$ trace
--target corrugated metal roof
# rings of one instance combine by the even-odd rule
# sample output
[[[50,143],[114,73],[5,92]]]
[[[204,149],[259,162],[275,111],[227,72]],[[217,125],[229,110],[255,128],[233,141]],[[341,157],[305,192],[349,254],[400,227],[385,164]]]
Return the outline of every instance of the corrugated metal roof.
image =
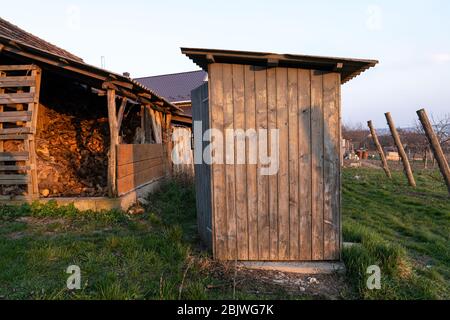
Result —
[[[29,33],[17,26],[5,20],[0,17],[0,35],[8,38],[14,40],[21,42],[46,51],[56,54],[62,57],[71,59],[79,61],[83,61],[82,59],[75,55],[48,42],[34,35]]]
[[[260,66],[270,66],[289,67],[338,72],[341,73],[341,81],[344,83],[352,79],[368,69],[378,64],[378,60],[371,60],[347,58],[286,54],[280,54],[260,52],[237,51],[227,50],[206,49],[192,48],[181,48],[182,53],[186,55],[206,72],[210,63],[219,63],[242,64]]]
[[[179,73],[137,78],[136,80],[145,86],[153,89],[160,95],[164,97],[172,103],[190,101],[191,99],[191,91],[204,83],[205,79],[207,82],[207,73],[201,69],[197,71]]]

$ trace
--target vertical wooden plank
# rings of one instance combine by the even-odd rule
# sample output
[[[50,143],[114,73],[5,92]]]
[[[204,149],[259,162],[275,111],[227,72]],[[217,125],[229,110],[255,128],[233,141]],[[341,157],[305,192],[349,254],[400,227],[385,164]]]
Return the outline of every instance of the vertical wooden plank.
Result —
[[[202,205],[203,209],[205,213],[204,221],[206,230],[205,231],[205,235],[210,246],[210,247],[214,247],[214,230],[213,226],[212,205],[212,179],[210,162],[202,161],[202,187],[205,191],[204,192],[204,196],[205,200]],[[209,132],[211,121],[210,121],[209,98],[209,84],[205,82],[202,86],[201,93],[202,102],[201,115],[203,131],[203,136],[206,130]],[[202,139],[202,150],[205,150],[208,144],[208,142]],[[208,135],[208,141],[211,139],[210,132]]]
[[[212,178],[212,197],[214,232],[214,255],[217,260],[226,260],[228,256],[227,251],[227,218],[225,192],[225,170],[224,159],[214,159],[217,154],[213,151],[212,155],[214,160],[211,166]],[[210,117],[211,123],[210,127],[223,132],[224,122],[224,109],[223,66],[223,64],[212,64],[209,66],[210,88]],[[222,148],[224,147],[223,141],[220,141]]]
[[[289,68],[288,71],[288,119],[289,137],[288,141],[289,145],[289,175],[288,173],[289,184],[289,260],[300,260],[299,239],[299,231],[300,227],[299,222],[299,206],[300,202],[298,197],[299,193],[298,183],[299,183],[299,171],[298,119],[298,82],[297,69]]]
[[[324,145],[323,147],[324,138],[323,121],[324,123],[323,106],[323,73],[319,71],[311,70],[311,133],[312,147],[311,151],[312,157],[312,228],[312,260],[323,260],[323,189],[324,185],[323,180],[324,168],[323,163]]]
[[[279,260],[279,253],[278,246],[279,242],[278,221],[278,174],[268,176],[269,190],[269,194],[268,205],[269,209],[270,241],[270,260]],[[268,110],[268,130],[277,129],[277,89],[276,68],[269,68],[267,71],[267,88]],[[271,150],[271,140],[269,135],[269,152],[278,152],[278,150]]]
[[[4,152],[4,142],[2,139],[0,142],[0,152]],[[0,112],[3,112],[4,110],[4,105],[0,105]],[[0,78],[5,76],[6,75],[5,73],[0,71]],[[4,89],[2,88],[0,88],[0,94],[2,94],[4,93]],[[0,130],[3,129],[3,123],[0,123]],[[0,162],[0,165],[4,165],[4,162]]]
[[[108,192],[110,197],[117,197],[117,178],[116,174],[117,170],[117,155],[118,135],[116,113],[116,97],[115,90],[109,89],[107,92],[107,96],[108,114],[110,133],[110,149],[108,157],[108,175],[107,179],[108,183]]]
[[[342,230],[342,180],[343,156],[343,150],[339,145],[339,159],[338,190],[338,210],[334,213],[337,214],[336,219],[338,223],[336,238],[338,254],[338,259],[342,260],[343,233]],[[337,73],[337,94],[336,101],[338,109],[338,122],[339,144],[342,140],[342,120],[341,97],[341,75]]]
[[[299,113],[298,117],[299,165],[299,192],[300,206],[299,210],[300,218],[300,260],[307,261],[312,260],[312,240],[311,233],[312,229],[311,222],[311,187],[312,183],[311,178],[311,73],[309,70],[297,69],[298,77],[298,97]]]
[[[226,198],[227,230],[228,234],[227,240],[228,244],[228,260],[235,260],[237,257],[236,213],[236,201],[235,164],[235,159],[234,144],[233,133],[228,137],[230,130],[234,130],[234,116],[233,93],[233,70],[231,64],[224,64],[223,69],[224,107],[224,130],[226,138],[225,159],[226,157],[225,174]]]
[[[145,106],[143,105],[141,105],[140,114],[140,122],[141,120],[140,129],[140,144],[144,144],[147,142],[146,139],[146,135],[145,116],[145,112],[146,114]],[[118,129],[120,135],[120,128],[118,124]]]
[[[29,105],[29,110],[31,105],[32,109],[32,114],[31,129],[32,135],[35,135],[37,131],[37,125],[39,109],[40,91],[41,80],[42,72],[40,68],[35,68],[32,72],[32,74],[35,78],[35,86],[30,88],[30,92],[34,94],[34,100],[32,104]],[[29,162],[32,168],[29,172],[31,173],[32,194],[28,196],[38,199],[39,195],[38,177],[37,170],[36,149],[35,140],[33,136],[30,138],[29,145],[30,158]]]
[[[338,84],[338,78],[336,73],[326,73],[323,77],[323,97],[324,119],[324,231],[324,260],[339,260],[339,254],[337,238],[339,224],[338,220],[339,204],[339,180],[340,162],[339,117],[339,113],[337,101]]]
[[[204,176],[202,171],[203,167],[203,163],[201,164],[199,163],[194,165],[195,173],[195,179],[194,181],[196,193],[196,201],[197,221],[198,229],[200,236],[203,241],[207,241],[206,233],[205,216],[207,213],[204,209],[204,203],[206,202],[204,189],[203,188],[205,176]],[[197,130],[196,126],[198,122],[201,122],[203,127],[202,117],[202,103],[201,88],[197,88],[191,92],[192,110],[192,114],[194,129],[194,133],[197,134]],[[195,136],[195,139],[202,139],[203,135],[203,129],[199,131],[201,136]],[[195,150],[195,152],[199,152],[199,150]],[[203,144],[202,147],[202,152],[203,150]],[[198,147],[197,145],[194,147]]]
[[[253,157],[258,155],[253,153],[258,153],[256,134],[253,139],[249,138],[246,144],[246,151],[247,155],[246,159],[247,163],[247,172],[246,176],[247,180],[247,202],[248,224],[248,256],[249,260],[258,260],[258,200],[257,177],[257,164],[253,161],[258,159]],[[256,113],[255,84],[255,73],[252,66],[245,66],[245,114],[246,130],[252,129],[256,130]]]
[[[248,260],[248,237],[247,204],[247,190],[246,165],[244,160],[244,163],[236,163],[235,167],[236,201],[236,209],[237,255],[239,260]],[[245,130],[245,107],[244,84],[244,69],[243,65],[233,65],[233,93],[234,115],[234,126],[236,130]],[[245,150],[238,150],[241,146],[245,149],[245,133],[236,137],[236,147],[235,149],[236,159],[241,155],[245,156]]]
[[[290,228],[289,193],[289,139],[288,116],[288,76],[286,68],[277,68],[276,71],[277,93],[277,127],[279,130],[279,161],[278,184],[278,206],[279,250],[279,260],[289,260],[289,234]]]
[[[257,187],[258,197],[258,244],[259,260],[270,260],[269,226],[268,203],[268,177],[260,174],[261,163],[258,159]],[[261,68],[255,71],[256,118],[256,125],[257,129],[267,130],[267,80],[266,69]],[[259,140],[261,140],[262,133],[258,133]],[[261,144],[260,147],[264,147]],[[267,151],[267,146],[265,146],[265,147]]]

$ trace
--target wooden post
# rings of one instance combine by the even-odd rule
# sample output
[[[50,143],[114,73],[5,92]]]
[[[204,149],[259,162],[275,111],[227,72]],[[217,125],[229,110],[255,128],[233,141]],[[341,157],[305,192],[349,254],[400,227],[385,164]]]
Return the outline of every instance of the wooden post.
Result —
[[[372,121],[368,121],[368,125],[373,139],[375,145],[381,158],[382,166],[386,174],[389,179],[392,179],[392,177],[386,158],[382,147],[377,136],[376,130],[373,126]]]
[[[124,97],[122,98],[122,102],[118,112],[117,121],[117,125],[119,133],[120,136],[120,131],[123,119],[124,112],[127,104],[127,99],[128,98]]]
[[[450,170],[449,165],[446,159],[441,146],[425,110],[421,109],[421,110],[417,111],[418,116],[423,127],[426,135],[428,139],[435,158],[437,161],[441,172],[443,176],[447,186],[450,195]]]
[[[416,184],[412,171],[408,158],[402,144],[400,137],[396,128],[394,122],[390,113],[389,112],[384,114],[387,120],[393,138],[399,153],[404,166],[405,173],[408,179],[409,185],[416,188]]]
[[[108,112],[110,132],[110,147],[108,163],[108,192],[110,197],[117,197],[117,181],[116,177],[117,167],[117,147],[119,143],[119,136],[117,119],[116,106],[116,94],[114,89],[108,89],[107,94]]]

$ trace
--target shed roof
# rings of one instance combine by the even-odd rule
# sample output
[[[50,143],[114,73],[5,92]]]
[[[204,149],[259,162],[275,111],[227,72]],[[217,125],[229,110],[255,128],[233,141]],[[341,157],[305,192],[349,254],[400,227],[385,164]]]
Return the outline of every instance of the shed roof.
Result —
[[[260,66],[272,66],[300,68],[339,72],[341,75],[341,82],[345,83],[370,68],[375,66],[378,62],[377,60],[371,60],[347,58],[286,54],[280,54],[261,52],[254,52],[226,50],[191,48],[181,48],[182,53],[186,55],[206,72],[210,63],[219,63],[242,64]]]
[[[118,88],[119,94],[132,96],[140,100],[149,101],[171,111],[182,111],[182,110],[140,83],[122,75],[87,64],[82,59],[39,38],[34,36],[4,20],[0,18],[0,25],[5,26],[4,28],[0,26],[0,52],[7,55],[20,57],[24,60],[54,69],[63,71],[93,82],[101,87],[104,84]]]
[[[160,95],[166,98],[169,102],[178,103],[191,101],[191,91],[204,83],[207,79],[207,73],[202,70],[187,72],[162,75],[148,77],[136,78],[135,80],[144,85],[153,89]]]
[[[26,43],[35,47],[58,55],[67,58],[79,61],[83,61],[83,59],[42,39],[36,36],[5,20],[0,17],[0,36],[6,37],[10,39]]]

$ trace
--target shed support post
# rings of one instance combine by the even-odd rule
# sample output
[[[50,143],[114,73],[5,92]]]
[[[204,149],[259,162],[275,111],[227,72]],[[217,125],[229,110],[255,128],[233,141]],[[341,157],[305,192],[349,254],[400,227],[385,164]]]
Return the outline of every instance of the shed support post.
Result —
[[[165,172],[168,172],[171,176],[173,167],[172,164],[172,149],[173,151],[172,136],[171,128],[172,114],[167,112],[164,116],[164,120],[163,139],[163,143],[166,149],[166,158],[168,162],[168,166],[166,167],[169,169]]]
[[[426,135],[429,142],[435,158],[437,161],[441,172],[443,176],[447,186],[450,195],[450,170],[449,165],[446,159],[441,146],[430,121],[425,110],[421,109],[421,110],[417,111],[420,121],[424,129]]]
[[[127,99],[128,98],[124,97],[122,98],[122,102],[118,112],[117,121],[117,128],[120,136],[120,132],[123,119],[124,113],[127,103]]]
[[[108,89],[107,94],[108,113],[110,132],[110,148],[108,160],[108,174],[107,178],[108,186],[108,193],[110,197],[117,197],[117,147],[119,143],[119,137],[117,117],[116,106],[116,94],[114,89]]]
[[[404,167],[405,173],[408,179],[409,185],[413,187],[416,187],[416,183],[413,174],[408,158],[401,141],[400,137],[396,128],[394,122],[390,113],[389,112],[384,114],[387,120],[393,138],[401,158]]]
[[[387,177],[392,180],[392,177],[386,158],[382,147],[380,143],[375,129],[373,125],[372,121],[368,121],[368,125],[375,145],[380,156],[382,164],[382,166],[385,172]]]

